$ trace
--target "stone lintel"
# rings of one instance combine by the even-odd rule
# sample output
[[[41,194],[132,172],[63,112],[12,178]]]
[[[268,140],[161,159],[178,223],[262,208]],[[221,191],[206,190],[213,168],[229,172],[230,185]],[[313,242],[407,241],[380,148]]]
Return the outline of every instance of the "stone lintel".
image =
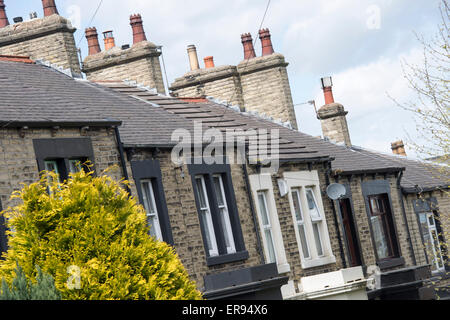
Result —
[[[169,89],[174,91],[206,83],[224,79],[235,76],[238,76],[237,68],[234,66],[219,66],[214,68],[194,70],[187,73],[182,77],[176,79]]]
[[[290,64],[285,61],[285,57],[281,54],[276,53],[271,55],[260,57],[254,58],[247,60],[242,61],[237,67],[237,69],[240,75],[244,75],[261,71],[278,67],[286,67]]]
[[[143,41],[134,45],[128,49],[122,49],[118,47],[115,47],[109,50],[100,52],[100,53],[86,57],[83,63],[83,72],[90,73],[113,66],[125,64],[138,60],[149,57],[159,57],[161,54],[161,52],[156,45],[152,43],[147,41]]]
[[[6,46],[12,44],[46,36],[52,34],[59,32],[68,32],[73,34],[76,30],[68,19],[62,17],[56,14],[50,16],[38,19],[35,19],[14,24],[1,28],[0,29],[0,47]]]

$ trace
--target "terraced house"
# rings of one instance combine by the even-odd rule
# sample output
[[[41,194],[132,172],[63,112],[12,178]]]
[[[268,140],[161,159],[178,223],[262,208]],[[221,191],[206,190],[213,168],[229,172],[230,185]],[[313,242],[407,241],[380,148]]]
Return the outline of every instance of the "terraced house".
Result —
[[[439,287],[448,288],[445,278],[448,261],[444,233],[448,226],[442,217],[448,215],[448,187],[444,178],[432,174],[436,167],[399,156],[381,154],[352,145],[344,107],[334,102],[331,79],[322,79],[326,104],[317,112],[324,131],[324,139],[312,137],[297,130],[285,59],[273,49],[268,28],[261,30],[262,57],[256,57],[251,36],[245,33],[241,38],[244,48],[244,61],[237,66],[215,66],[211,56],[205,60],[206,68],[200,69],[195,46],[188,47],[191,71],[171,84],[172,96],[166,96],[159,59],[160,47],[147,40],[141,15],[131,15],[130,21],[133,46],[117,47],[111,30],[104,33],[105,48],[101,51],[96,28],[85,30],[90,52],[80,67],[73,39],[74,30],[69,21],[59,16],[54,1],[44,1],[44,17],[9,25],[4,4],[0,2],[0,51],[0,101],[1,143],[4,165],[0,170],[0,195],[4,207],[12,204],[8,197],[24,183],[35,182],[41,170],[56,170],[64,180],[71,171],[80,169],[73,165],[78,160],[91,160],[97,174],[114,164],[118,168],[112,175],[132,181],[129,192],[140,201],[148,214],[149,234],[174,246],[182,262],[207,299],[435,299],[432,277],[440,281]],[[4,227],[0,227],[1,250],[7,250]],[[337,198],[330,192],[334,187],[339,191]],[[439,236],[440,244],[432,240]]]

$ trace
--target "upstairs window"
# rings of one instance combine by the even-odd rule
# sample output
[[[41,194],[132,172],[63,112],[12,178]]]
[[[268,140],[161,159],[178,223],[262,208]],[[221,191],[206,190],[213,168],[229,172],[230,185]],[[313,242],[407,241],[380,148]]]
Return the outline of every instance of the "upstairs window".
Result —
[[[199,216],[200,228],[203,238],[206,254],[207,266],[211,266],[245,260],[249,257],[245,247],[231,176],[231,169],[229,165],[213,164],[194,164],[188,166],[192,180],[192,184]]]
[[[266,196],[267,191],[262,191],[258,193],[258,198],[259,206],[261,213],[261,218],[262,222],[261,223],[263,228],[264,238],[266,244],[268,260],[268,263],[276,263],[276,258],[274,242],[273,231],[270,215],[267,202],[267,194]]]
[[[369,196],[370,214],[371,212],[370,220],[372,228],[376,251],[377,251],[378,259],[383,260],[398,257],[398,250],[396,244],[396,239],[393,224],[392,215],[390,209],[389,199],[387,194],[377,195]]]
[[[163,242],[163,239],[159,219],[158,212],[155,199],[155,195],[152,184],[152,180],[141,180],[141,186],[143,197],[143,204],[147,215],[147,219],[150,230],[149,232],[151,236]]]

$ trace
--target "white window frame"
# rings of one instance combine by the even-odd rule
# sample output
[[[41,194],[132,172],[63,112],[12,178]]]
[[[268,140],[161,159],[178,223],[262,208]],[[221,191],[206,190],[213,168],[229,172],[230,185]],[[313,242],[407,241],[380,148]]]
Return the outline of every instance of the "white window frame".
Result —
[[[209,256],[212,257],[219,256],[218,246],[215,234],[214,227],[212,220],[211,211],[209,204],[209,198],[207,192],[205,180],[205,175],[199,175],[195,177],[196,184],[195,188],[199,194],[202,194],[205,201],[205,207],[201,207],[200,199],[199,198],[200,214],[204,214],[206,219],[206,223],[204,232],[208,234],[211,244],[211,248],[208,248],[209,252]],[[201,191],[198,187],[197,180],[201,180]]]
[[[150,218],[149,220],[153,221],[153,225],[152,225],[154,229],[156,234],[152,235],[159,241],[163,241],[162,233],[159,219],[159,215],[158,210],[156,204],[154,191],[153,184],[151,179],[142,179],[141,182],[141,187],[144,206],[146,213],[147,217]],[[146,189],[151,198],[148,198],[146,193]],[[154,213],[149,209],[152,207],[154,208]],[[147,184],[148,188],[145,187]]]
[[[218,174],[213,175],[213,185],[214,183],[213,189],[216,193],[215,183],[214,179],[218,179],[220,188],[220,195],[223,201],[223,204],[217,203],[219,209],[219,213],[222,215],[221,218],[222,223],[224,223],[223,228],[226,230],[222,230],[227,237],[230,244],[227,247],[227,253],[230,254],[236,253],[236,249],[233,232],[230,219],[228,206],[223,181],[222,175]],[[216,194],[217,200],[219,195]]]
[[[273,238],[273,230],[271,222],[271,216],[269,208],[267,202],[267,190],[262,190],[257,192],[258,200],[258,204],[260,208],[261,216],[262,233],[263,241],[265,241],[265,246],[264,244],[266,258],[268,263],[277,263],[277,259],[276,255],[275,246]],[[264,208],[265,209],[261,208],[260,197],[262,197]],[[267,231],[270,235],[270,243],[267,237]],[[273,257],[271,257],[270,251],[273,251]],[[268,221],[265,225],[264,221]],[[265,215],[265,220],[264,218]]]
[[[336,258],[333,254],[321,195],[320,192],[320,181],[318,171],[315,170],[311,171],[284,172],[283,176],[289,188],[288,194],[293,220],[294,225],[298,227],[298,221],[296,216],[292,190],[297,190],[300,194],[300,204],[303,215],[303,220],[310,257],[304,257],[301,238],[298,228],[294,228],[296,235],[299,253],[300,253],[302,268],[307,269],[330,264],[336,263]],[[311,190],[318,210],[320,215],[320,219],[314,219],[310,214],[307,198],[306,190]],[[320,243],[322,247],[322,255],[319,255],[319,252],[314,234],[314,226],[315,224],[319,232]]]
[[[272,229],[272,237],[275,251],[277,267],[280,274],[285,274],[291,271],[290,265],[288,263],[280,224],[274,195],[274,188],[271,174],[263,173],[262,174],[250,175],[249,178],[252,194],[256,208],[260,234],[262,239],[266,261],[268,258],[268,247],[264,233],[264,226],[262,222],[262,213],[258,199],[258,192],[265,191],[266,195],[267,207]]]
[[[291,195],[292,197],[296,196],[299,206],[298,208],[300,212],[301,219],[298,219],[296,211],[296,207],[293,198],[293,206],[292,206],[294,213],[295,220],[297,227],[298,237],[298,241],[300,244],[300,249],[302,250],[304,259],[310,259],[312,258],[311,253],[311,249],[309,243],[308,238],[306,234],[306,229],[305,220],[302,207],[301,194],[301,189],[299,188],[293,188],[291,191]],[[304,238],[300,235],[300,231],[298,229],[301,227],[303,230],[305,241],[303,242],[302,238]],[[304,250],[306,248],[308,255],[306,256]]]

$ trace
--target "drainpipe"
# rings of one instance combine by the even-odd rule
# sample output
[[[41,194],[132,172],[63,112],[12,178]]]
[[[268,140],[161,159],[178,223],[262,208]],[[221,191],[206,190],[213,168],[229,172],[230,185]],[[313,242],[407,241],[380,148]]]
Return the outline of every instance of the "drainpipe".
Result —
[[[129,178],[126,165],[124,154],[124,150],[120,135],[119,129],[116,125],[114,128],[114,130],[116,139],[118,146],[118,150],[119,152],[121,165],[123,173],[123,178],[127,181],[129,181]],[[125,185],[126,190],[131,197],[131,191],[128,185]]]
[[[409,244],[414,265],[417,266],[417,262],[416,257],[414,252],[414,248],[412,243],[411,234],[408,222],[407,217],[405,206],[403,198],[403,193],[401,185],[401,181],[405,172],[401,171],[397,179],[397,187],[401,205],[402,209],[403,216],[405,223],[408,239]]]
[[[342,242],[338,220],[337,214],[334,201],[330,198],[330,203],[332,208],[334,219],[334,223],[336,230],[337,233],[340,252],[342,263],[343,261],[343,269],[347,268],[346,258],[345,257],[344,248]],[[330,177],[332,171],[331,162],[328,162],[328,168],[326,171],[326,182],[327,188],[330,184],[330,180],[331,181]]]
[[[246,182],[247,195],[249,200],[250,208],[252,214],[253,222],[254,223],[257,242],[257,250],[261,258],[261,264],[264,265],[266,264],[262,247],[262,243],[259,231],[258,232],[259,228],[257,220],[255,207],[254,204],[250,185],[248,172],[247,168],[247,164],[246,163],[242,165],[242,169],[244,174],[245,184]]]

